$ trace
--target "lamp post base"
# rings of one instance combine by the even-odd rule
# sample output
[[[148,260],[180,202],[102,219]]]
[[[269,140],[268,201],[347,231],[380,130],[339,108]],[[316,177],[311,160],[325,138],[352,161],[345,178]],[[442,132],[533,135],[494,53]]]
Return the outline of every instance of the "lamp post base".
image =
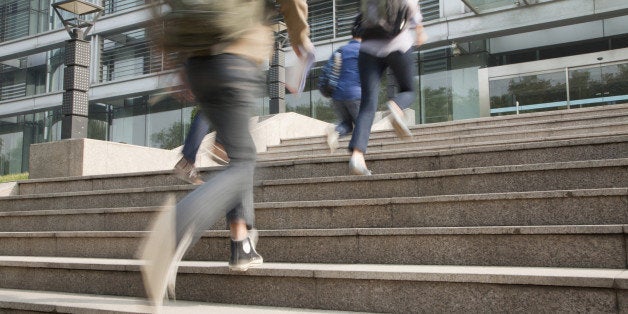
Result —
[[[63,115],[62,122],[61,139],[70,139],[87,138],[88,124],[88,118],[84,116],[72,115]]]

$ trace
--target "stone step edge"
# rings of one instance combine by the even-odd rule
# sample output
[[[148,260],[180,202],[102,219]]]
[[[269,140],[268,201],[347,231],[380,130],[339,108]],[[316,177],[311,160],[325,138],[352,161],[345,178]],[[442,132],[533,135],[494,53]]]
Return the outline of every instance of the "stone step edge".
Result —
[[[480,149],[484,148],[489,149],[494,148],[499,149],[500,147],[514,145],[533,145],[537,143],[548,143],[546,147],[551,147],[549,143],[555,143],[557,141],[576,141],[581,139],[600,138],[604,138],[616,136],[627,136],[628,132],[621,133],[617,132],[588,133],[585,138],[581,134],[573,135],[555,136],[539,138],[530,138],[503,140],[453,144],[443,144],[431,146],[425,146],[418,148],[399,148],[370,151],[366,155],[367,160],[372,156],[387,155],[399,153],[426,153],[441,152],[450,150],[467,149]],[[346,159],[349,154],[347,150],[339,149],[333,154],[330,153],[328,148],[288,151],[266,152],[258,153],[259,164],[273,162],[298,161],[302,160],[311,161],[317,161],[323,159],[342,158]],[[400,143],[387,143],[385,144],[375,144],[368,147],[372,148],[393,145],[397,145]],[[203,170],[212,168],[200,168]],[[307,152],[311,154],[301,154]]]
[[[622,224],[612,224],[610,225],[554,225],[532,226],[489,226],[467,227],[413,227],[391,228],[346,228],[324,229],[293,229],[259,230],[260,238],[269,237],[329,237],[374,236],[391,236],[464,235],[597,235],[628,234],[628,225]],[[0,232],[0,239],[19,238],[141,238],[147,235],[149,231],[37,231],[35,232]],[[228,230],[207,230],[202,233],[202,237],[211,238],[223,238],[227,239],[230,235]]]
[[[609,127],[620,126],[625,126],[625,131],[618,130],[608,131],[608,130],[600,132],[599,128],[605,128],[610,126],[596,125],[594,130],[590,127],[586,127],[567,129],[549,129],[525,131],[520,131],[466,135],[465,134],[459,135],[447,136],[436,138],[424,138],[419,135],[414,136],[408,140],[402,141],[392,137],[390,141],[375,143],[370,141],[369,148],[390,146],[402,144],[418,146],[434,147],[433,142],[454,141],[470,145],[466,141],[478,138],[491,138],[495,141],[513,141],[513,138],[500,139],[504,137],[521,136],[518,140],[534,140],[539,141],[538,137],[544,137],[548,134],[569,130],[585,130],[585,132],[579,133],[570,133],[565,136],[576,136],[585,133],[588,138],[589,132],[602,133],[625,134],[628,130],[628,124],[617,124]],[[267,151],[259,154],[265,154],[294,153],[304,151],[315,151],[328,149],[326,141],[326,137],[320,136],[321,140],[316,142],[312,142],[307,144],[300,144],[290,145],[282,144],[274,146],[268,146]],[[348,146],[350,138],[348,135],[339,141],[340,148]],[[474,142],[477,143],[485,143],[483,142]]]
[[[501,131],[497,131],[473,134],[468,134],[466,129],[464,130],[440,130],[436,132],[432,132],[420,133],[419,131],[413,132],[413,137],[420,137],[423,135],[428,135],[435,136],[442,133],[442,136],[417,141],[428,142],[438,140],[444,140],[452,138],[458,138],[462,139],[480,137],[487,137],[503,135],[521,134],[522,130]],[[557,127],[547,127],[527,130],[525,133],[555,132],[570,130],[575,130],[624,126],[628,126],[628,122],[620,121],[622,122],[610,122],[587,125],[581,125]],[[321,145],[326,144],[326,138],[323,134],[318,136],[300,138],[300,141],[307,140],[310,142],[306,144],[297,142],[296,139],[282,140],[280,144],[268,145],[267,148],[269,150],[281,147],[288,147],[310,145]],[[376,140],[385,140],[389,139],[393,140],[397,138],[393,131],[385,131],[384,134],[375,134],[369,139]],[[347,136],[339,139],[339,143],[348,143],[351,137]],[[483,127],[475,129],[491,131],[492,127]],[[449,133],[459,134],[461,135],[450,135]],[[416,129],[410,127],[411,131]],[[627,114],[626,120],[628,120]]]
[[[366,160],[378,160],[443,156],[466,155],[464,154],[481,153],[506,152],[512,151],[536,149],[546,149],[590,145],[602,145],[623,143],[628,141],[628,132],[624,134],[610,133],[601,133],[589,135],[585,138],[566,138],[562,137],[554,139],[539,141],[508,141],[484,142],[480,145],[457,144],[455,145],[437,146],[416,151],[409,151],[406,149],[392,149],[384,151],[380,151],[370,152],[364,156]],[[329,153],[316,155],[309,155],[293,157],[279,157],[275,159],[263,159],[258,162],[258,167],[265,167],[294,165],[312,163],[322,163],[326,162],[330,163],[339,161],[346,162],[349,152],[338,152],[331,155]]]
[[[475,175],[514,172],[522,172],[552,170],[561,170],[608,167],[624,167],[628,165],[628,158],[577,161],[516,165],[496,166],[435,170],[414,172],[374,174],[370,176],[360,176],[352,175],[288,179],[259,180],[254,183],[256,187],[276,185],[305,184],[314,184],[330,182],[346,182],[409,179],[414,179],[453,176]],[[114,194],[146,193],[161,192],[189,191],[194,190],[197,186],[187,184],[183,185],[157,186],[139,188],[100,190],[77,191],[69,192],[36,194],[28,195],[17,195],[0,197],[0,200],[16,200],[79,196],[102,195],[103,193]]]
[[[179,274],[196,274],[245,276],[268,277],[285,277],[331,279],[378,280],[436,282],[523,285],[558,286],[618,289],[628,289],[628,270],[624,269],[563,268],[549,267],[524,267],[478,266],[420,265],[349,264],[281,263],[266,263],[242,273],[229,271],[227,262],[207,261],[184,261],[180,263]],[[126,272],[139,271],[144,261],[132,259],[72,258],[60,257],[0,256],[0,267],[38,268]]]
[[[398,158],[449,155],[482,152],[505,151],[524,149],[545,148],[570,146],[600,144],[620,143],[628,141],[628,133],[622,134],[602,132],[604,133],[593,133],[584,138],[580,136],[562,136],[545,138],[541,141],[527,139],[519,141],[500,141],[473,143],[473,145],[463,144],[440,146],[419,151],[409,151],[405,149],[400,149],[372,152],[366,155],[366,160],[385,159],[402,156]],[[346,161],[346,156],[331,155],[327,154],[318,155],[296,156],[264,159],[258,160],[257,167],[268,167],[298,164]],[[163,175],[173,175],[173,169],[147,172],[138,172],[123,174],[94,175],[75,177],[47,178],[22,180],[17,183],[25,184],[79,181],[97,179],[113,179],[118,178]],[[198,170],[203,172],[222,169],[224,166],[214,166],[210,167],[199,167]],[[257,154],[262,157],[264,153]]]
[[[442,202],[446,203],[453,202],[469,202],[478,201],[526,199],[586,197],[628,196],[628,188],[602,188],[598,189],[584,189],[541,191],[487,193],[475,194],[445,195],[414,197],[406,197],[336,200],[306,201],[266,202],[255,203],[254,208],[259,210],[289,208],[334,207],[359,206],[404,204],[416,204]],[[162,206],[146,206],[144,207],[94,208],[74,209],[41,210],[0,212],[0,217],[29,216],[64,215],[104,214],[148,212],[155,212],[161,210]]]
[[[603,108],[598,107],[571,109],[567,111],[560,112],[556,111],[547,112],[529,113],[517,115],[498,116],[459,120],[455,121],[449,121],[409,126],[410,129],[435,128],[450,128],[459,127],[468,124],[474,125],[489,121],[492,122],[497,121],[504,122],[504,124],[498,126],[508,125],[512,125],[513,121],[517,123],[521,120],[528,121],[536,117],[544,117],[557,116],[559,121],[569,121],[572,119],[571,114],[580,115],[578,114],[593,113],[582,118],[614,117],[618,115],[616,111],[620,111],[621,116],[626,115],[621,111],[628,110],[628,103],[624,104],[614,105],[612,108]],[[316,137],[307,136],[305,137],[298,137],[290,140],[302,140]],[[383,133],[392,132],[391,130],[379,130],[372,133]],[[548,120],[541,120],[544,122],[550,122],[549,118]],[[535,122],[540,120],[531,120]]]
[[[7,289],[0,289],[0,309],[10,309],[14,310],[59,313],[150,313],[155,311],[145,298],[119,296],[97,295],[27,290]],[[259,314],[282,313],[293,313],[297,311],[301,313],[357,313],[355,312],[347,312],[305,309],[294,309],[279,307],[207,303],[178,300],[176,301],[166,301],[161,309],[162,314],[177,313],[193,314],[208,313],[224,314],[228,313]]]
[[[373,174],[369,176],[346,175],[342,176],[318,177],[286,179],[260,180],[256,182],[256,186],[292,185],[295,184],[314,184],[332,182],[343,182],[368,181],[430,178],[453,176],[477,175],[488,174],[526,172],[536,171],[559,170],[611,167],[624,167],[628,166],[628,158],[619,158],[615,159],[593,160],[530,164],[464,168],[435,170],[412,172],[393,173]]]

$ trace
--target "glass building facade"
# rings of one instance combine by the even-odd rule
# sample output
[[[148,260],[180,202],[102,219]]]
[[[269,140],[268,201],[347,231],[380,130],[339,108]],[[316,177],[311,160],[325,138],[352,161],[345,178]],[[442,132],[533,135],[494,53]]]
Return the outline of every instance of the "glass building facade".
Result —
[[[433,123],[472,118],[628,102],[628,53],[618,56],[613,51],[628,51],[628,30],[623,27],[628,20],[624,15],[559,23],[540,38],[538,27],[531,26],[500,33],[478,30],[471,36],[449,40],[441,25],[475,18],[482,22],[485,15],[516,15],[539,6],[568,1],[530,0],[523,1],[501,0],[420,0],[420,5],[431,41],[415,53],[417,98],[413,106],[416,124]],[[195,110],[193,103],[181,103],[164,85],[163,78],[175,68],[171,56],[163,55],[150,39],[161,30],[149,23],[137,21],[149,11],[149,0],[106,0],[97,2],[106,10],[98,23],[103,29],[92,35],[91,86],[95,96],[90,100],[88,138],[168,149],[181,145]],[[0,0],[0,175],[28,171],[29,144],[59,140],[61,127],[60,96],[63,90],[63,39],[42,48],[25,49],[27,52],[3,53],[3,47],[32,40],[34,36],[53,36],[62,27],[50,11],[50,0]],[[328,100],[317,91],[317,80],[322,65],[333,50],[349,40],[351,25],[359,9],[359,0],[308,0],[311,36],[319,54],[301,96],[286,94],[286,110],[330,122],[336,119]],[[394,80],[389,75],[384,78],[380,92],[381,102],[395,90]],[[268,93],[259,99],[257,113],[261,115],[270,114]],[[612,54],[613,58],[586,60],[577,58],[596,53]],[[588,35],[584,31],[580,37],[571,34],[577,29],[594,29],[598,27],[604,31]],[[553,66],[551,61],[575,58],[570,64]],[[130,87],[105,93],[97,92],[112,86]],[[294,61],[289,55],[285,63],[288,69]],[[487,23],[500,24],[487,17]],[[123,25],[113,25],[115,21],[124,21]]]

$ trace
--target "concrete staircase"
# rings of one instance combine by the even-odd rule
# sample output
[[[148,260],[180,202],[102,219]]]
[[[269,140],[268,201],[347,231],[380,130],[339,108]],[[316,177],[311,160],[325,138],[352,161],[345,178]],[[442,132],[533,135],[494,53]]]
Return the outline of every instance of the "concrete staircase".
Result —
[[[348,175],[347,138],[335,154],[329,154],[324,137],[286,140],[260,154],[255,192],[257,223],[261,236],[258,248],[266,263],[243,274],[228,272],[229,242],[224,220],[216,224],[185,257],[176,284],[178,301],[167,305],[166,312],[234,312],[347,311],[370,312],[542,312],[563,313],[586,312],[628,313],[628,246],[628,104],[459,121],[412,127],[413,141],[399,142],[391,131],[373,132],[366,161],[375,175],[369,177]],[[0,198],[0,308],[10,311],[59,312],[147,312],[136,252],[148,223],[169,193],[181,198],[195,188],[172,177],[170,170],[158,172],[20,181],[18,195]],[[221,168],[204,168],[204,176],[211,176]]]

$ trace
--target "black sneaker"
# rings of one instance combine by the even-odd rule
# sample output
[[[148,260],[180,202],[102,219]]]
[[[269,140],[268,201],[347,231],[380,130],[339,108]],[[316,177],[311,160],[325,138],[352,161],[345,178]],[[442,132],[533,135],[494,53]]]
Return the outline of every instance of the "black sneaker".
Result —
[[[256,251],[254,246],[249,237],[245,238],[247,239],[241,241],[237,241],[231,240],[231,255],[229,263],[229,269],[233,271],[245,271],[252,266],[259,265],[263,263],[263,258]]]

